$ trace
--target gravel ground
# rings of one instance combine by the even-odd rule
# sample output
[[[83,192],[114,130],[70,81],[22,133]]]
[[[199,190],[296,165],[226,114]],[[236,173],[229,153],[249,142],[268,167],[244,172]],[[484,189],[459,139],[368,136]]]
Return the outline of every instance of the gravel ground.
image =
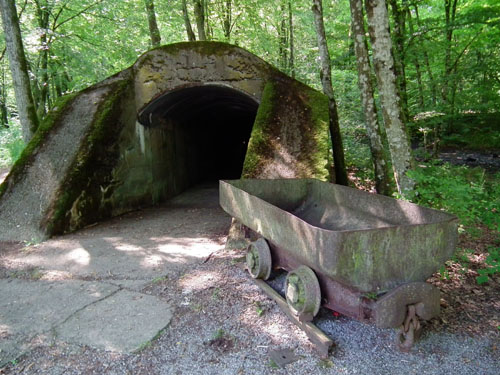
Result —
[[[452,331],[441,319],[427,325],[422,338],[408,354],[397,352],[394,343],[395,331],[378,329],[341,316],[337,317],[325,310],[321,311],[316,324],[334,340],[335,346],[329,360],[320,360],[304,333],[289,321],[273,301],[268,298],[237,265],[244,259],[243,251],[222,250],[228,228],[198,226],[195,234],[188,221],[199,220],[200,212],[195,210],[189,220],[188,209],[177,228],[178,235],[191,233],[197,237],[205,236],[221,244],[221,248],[210,256],[184,266],[180,265],[163,277],[157,277],[142,288],[141,292],[159,297],[172,305],[174,314],[170,326],[135,354],[122,354],[64,342],[60,339],[40,336],[33,337],[31,344],[32,350],[15,361],[0,369],[0,374],[46,374],[50,375],[103,374],[215,374],[228,375],[251,374],[403,374],[407,373],[430,374],[465,374],[500,375],[499,349],[500,345],[500,332],[471,336]],[[166,213],[150,209],[88,229],[77,236],[82,236],[99,244],[100,238],[112,237],[115,232],[125,231],[131,239],[152,238],[165,231],[167,220]],[[280,369],[271,361],[269,353],[279,349],[289,349],[297,356],[297,360]],[[16,266],[7,262],[2,278],[16,277],[29,279],[33,273],[7,268]],[[215,212],[210,218],[211,222],[226,218],[220,209],[221,218]],[[73,274],[73,278],[85,279],[85,275]],[[10,253],[24,250],[11,247]],[[272,285],[279,288],[279,278]],[[0,339],[2,339],[2,324],[0,320]]]
[[[328,360],[320,360],[303,332],[296,328],[236,264],[243,257],[241,252],[224,250],[187,272],[182,272],[159,282],[153,282],[144,288],[144,292],[162,297],[176,304],[175,316],[170,326],[156,339],[136,354],[123,355],[60,342],[45,343],[43,337],[33,338],[36,349],[1,370],[1,374],[235,374],[293,373],[298,374],[399,374],[408,373],[431,374],[499,374],[498,337],[482,338],[427,331],[409,354],[398,353],[393,343],[395,331],[378,329],[344,317],[334,317],[325,309],[316,323],[334,340],[336,347]],[[269,352],[278,349],[291,349],[299,359],[281,369],[270,361]]]

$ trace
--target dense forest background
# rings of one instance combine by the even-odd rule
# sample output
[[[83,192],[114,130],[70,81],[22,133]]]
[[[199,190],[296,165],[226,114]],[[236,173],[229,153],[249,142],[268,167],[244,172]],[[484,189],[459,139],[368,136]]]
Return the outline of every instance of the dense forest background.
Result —
[[[148,13],[153,12],[157,36],[162,44],[199,39],[226,41],[244,47],[285,72],[314,87],[321,89],[318,48],[311,1],[215,0],[179,0],[175,1],[129,0],[18,0],[17,5],[25,50],[27,57],[33,94],[39,117],[43,118],[59,96],[82,89],[129,66],[143,53],[160,41],[148,22]],[[414,136],[425,137],[426,144],[438,146],[450,144],[475,148],[497,148],[500,141],[496,116],[491,114],[499,109],[500,97],[500,8],[496,0],[427,0],[415,1],[389,0],[388,4],[399,88],[407,125]],[[363,114],[360,96],[350,10],[348,1],[324,0],[323,15],[332,66],[332,81],[340,115],[348,164],[353,165],[366,158],[349,136],[363,137]],[[16,108],[3,37],[0,41],[0,124],[3,128],[15,119]],[[478,128],[463,127],[463,121],[472,117]],[[186,17],[192,30],[190,36],[186,28]],[[489,126],[478,126],[487,121]]]
[[[418,203],[450,211],[461,217],[461,233],[477,238],[488,232],[489,239],[480,248],[459,250],[468,260],[473,253],[481,254],[482,274],[473,270],[472,276],[484,283],[499,272],[500,178],[498,165],[474,168],[443,163],[441,152],[472,150],[497,160],[500,146],[500,5],[497,0],[387,0],[389,20],[402,120],[410,139],[415,161],[408,174],[416,184],[415,190],[406,198]],[[155,46],[189,40],[214,40],[228,42],[245,48],[297,79],[318,89],[322,89],[320,49],[312,6],[319,1],[263,0],[16,0],[17,7],[33,96],[39,119],[43,119],[59,97],[82,89],[130,66],[141,54]],[[373,190],[375,174],[358,79],[356,33],[350,8],[361,1],[324,0],[322,4],[326,40],[331,61],[331,74],[350,183],[360,188]],[[20,128],[3,33],[0,42],[0,167],[8,167],[16,160],[25,145]],[[374,95],[384,152],[389,153],[390,143],[385,135],[380,96],[376,85]],[[366,39],[369,62],[374,65],[372,40],[368,36],[369,26],[364,17],[361,21]],[[463,161],[471,157],[464,154]]]

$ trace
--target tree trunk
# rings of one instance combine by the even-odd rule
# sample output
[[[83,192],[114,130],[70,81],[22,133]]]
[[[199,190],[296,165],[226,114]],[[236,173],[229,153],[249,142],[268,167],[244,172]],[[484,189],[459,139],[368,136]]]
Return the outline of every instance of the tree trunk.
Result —
[[[186,0],[182,0],[182,8],[184,21],[188,38],[189,41],[196,41],[196,38],[194,33],[192,29],[191,23],[189,17]]]
[[[389,22],[385,0],[365,0],[365,4],[369,29],[370,39],[372,44],[374,65],[381,99],[381,103],[385,125],[398,192],[403,196],[414,189],[414,181],[406,174],[412,167],[413,161],[408,137],[403,119],[404,118],[401,107],[401,103],[396,84],[396,77],[394,71],[394,59],[392,55],[392,42],[389,30]]]
[[[3,62],[1,62],[2,66],[2,81],[0,87],[0,126],[2,127],[9,128],[8,121],[8,112],[6,102],[7,104],[7,98],[5,74],[5,70]]]
[[[437,104],[437,93],[436,82],[435,82],[433,73],[430,65],[429,58],[427,51],[427,50],[424,46],[423,51],[424,57],[424,61],[429,79],[431,91],[431,98],[433,107],[435,108]],[[415,14],[416,20],[419,27],[421,26],[419,17],[418,8],[417,4],[414,4]]]
[[[209,0],[208,1],[204,1],[204,5],[205,25],[205,31],[207,39],[207,40],[211,40],[214,39],[213,33],[213,29],[210,24],[210,19],[209,4]],[[231,0],[226,1],[231,2]],[[231,24],[231,28],[232,30],[232,26]]]
[[[334,95],[331,78],[331,63],[326,38],[323,19],[323,12],[321,0],[313,0],[312,11],[313,10],[321,63],[320,75],[324,94],[329,98],[329,112],[330,118],[329,125],[332,143],[334,164],[335,164],[335,176],[337,184],[348,185],[348,180],[345,166],[343,146],[339,124],[337,107]]]
[[[280,8],[281,19],[279,22],[278,32],[279,46],[279,66],[283,71],[288,72],[288,61],[289,63],[288,54],[288,34],[286,16],[287,12],[285,8],[286,6],[284,0],[281,0],[279,10]]]
[[[417,79],[418,91],[418,98],[419,108],[422,112],[423,111],[425,107],[423,87],[422,80],[421,68],[418,56],[414,53],[413,60],[415,66]],[[407,8],[407,16],[409,28],[410,35],[413,35],[414,31],[412,18],[411,16],[411,12],[409,8]]]
[[[405,37],[405,20],[406,12],[401,10],[396,0],[389,0],[391,5],[394,22],[394,29],[393,31],[395,48],[393,49],[395,65],[394,63],[398,89],[400,94],[401,104],[405,122],[409,119],[409,114],[406,81],[406,72],[404,51],[405,47],[404,41]]]
[[[452,71],[453,67],[451,60],[451,53],[453,34],[453,30],[456,12],[457,0],[444,0],[445,12],[445,42],[446,40],[444,72],[442,91],[442,97],[445,104],[448,104],[448,86]]]
[[[226,0],[224,10],[223,26],[224,34],[226,41],[230,41],[232,22],[232,0]]]
[[[364,20],[362,0],[350,0],[352,26],[354,45],[354,50],[357,61],[359,87],[361,94],[361,99],[365,116],[365,126],[370,142],[370,147],[374,165],[376,189],[379,194],[390,196],[392,192],[388,160],[383,146],[382,137],[382,133],[378,120],[371,79],[371,71],[365,34]]]
[[[293,14],[292,9],[291,0],[289,0],[288,3],[289,26],[289,44],[290,48],[289,61],[289,66],[290,74],[292,78],[295,78],[294,54],[295,54],[294,50],[294,46],[293,19]]]
[[[205,11],[204,0],[194,0],[194,12],[197,26],[198,38],[201,41],[205,41],[207,40],[206,36],[205,27]]]
[[[17,105],[25,142],[29,141],[36,130],[38,126],[38,119],[31,91],[26,60],[19,26],[19,22],[15,5],[14,0],[0,0],[0,6],[6,45],[12,76]]]
[[[39,90],[38,101],[36,104],[38,118],[42,119],[46,114],[49,91],[49,81],[48,66],[49,48],[50,48],[47,37],[47,32],[49,25],[49,17],[50,11],[49,6],[46,2],[41,4],[40,0],[35,0],[38,24],[41,33],[40,36],[40,48],[37,73],[37,79]]]
[[[160,32],[158,28],[156,17],[154,6],[154,0],[144,0],[146,12],[148,20],[150,36],[153,47],[159,47],[161,43],[161,39]]]

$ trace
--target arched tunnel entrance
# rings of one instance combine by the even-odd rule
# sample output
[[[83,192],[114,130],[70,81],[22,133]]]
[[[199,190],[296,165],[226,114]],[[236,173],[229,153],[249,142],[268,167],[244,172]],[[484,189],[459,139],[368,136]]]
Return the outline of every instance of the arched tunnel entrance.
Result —
[[[159,185],[159,200],[168,198],[202,182],[214,182],[220,179],[235,179],[240,178],[251,132],[259,104],[254,98],[233,88],[217,85],[203,85],[182,88],[167,92],[146,106],[139,114],[139,123],[151,128],[153,151],[153,174],[154,184]]]

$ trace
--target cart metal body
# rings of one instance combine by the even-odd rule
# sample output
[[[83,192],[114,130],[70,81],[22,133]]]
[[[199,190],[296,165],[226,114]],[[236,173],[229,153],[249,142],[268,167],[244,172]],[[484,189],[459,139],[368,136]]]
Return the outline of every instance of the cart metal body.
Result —
[[[301,265],[309,266],[317,274],[322,294],[322,305],[357,319],[375,324],[380,327],[397,327],[402,324],[407,313],[407,305],[417,305],[417,315],[428,320],[439,313],[439,290],[424,281],[440,268],[452,255],[456,247],[458,218],[444,212],[423,207],[407,202],[313,179],[279,179],[267,180],[243,179],[220,182],[220,204],[227,213],[267,240],[271,250],[273,267],[291,270]]]

